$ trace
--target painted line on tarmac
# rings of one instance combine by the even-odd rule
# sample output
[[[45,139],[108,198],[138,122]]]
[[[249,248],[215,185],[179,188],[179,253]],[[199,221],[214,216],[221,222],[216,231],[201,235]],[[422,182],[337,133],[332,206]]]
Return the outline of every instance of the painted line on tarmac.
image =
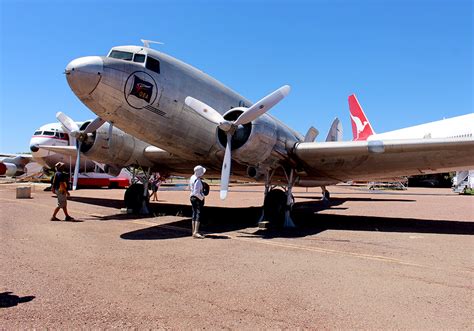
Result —
[[[313,247],[297,245],[278,242],[264,241],[253,241],[252,239],[244,238],[232,238],[234,239],[251,242],[255,242],[261,244],[269,245],[286,248],[309,251],[325,253],[330,254],[334,254],[351,256],[364,259],[380,261],[398,264],[401,265],[420,267],[426,267],[426,266],[414,263],[404,261],[392,258],[376,255],[367,254],[350,252],[341,251],[317,247]]]

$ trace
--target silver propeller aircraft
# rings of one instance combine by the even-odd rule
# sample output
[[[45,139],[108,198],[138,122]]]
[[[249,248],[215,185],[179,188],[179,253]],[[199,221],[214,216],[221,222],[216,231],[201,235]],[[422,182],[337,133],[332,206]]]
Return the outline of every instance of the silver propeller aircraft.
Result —
[[[64,127],[69,135],[75,139],[75,143],[64,145],[52,145],[44,142],[32,144],[31,148],[36,151],[45,150],[64,155],[72,156],[76,159],[74,171],[73,184],[73,189],[76,189],[79,170],[78,164],[81,164],[80,159],[84,157],[97,163],[104,165],[103,169],[108,175],[117,176],[124,167],[140,167],[154,171],[160,171],[161,174],[166,175],[172,171],[173,174],[186,175],[189,171],[189,165],[186,160],[182,160],[172,156],[171,154],[159,148],[140,140],[113,126],[106,122],[95,120],[90,120],[83,122],[76,122],[62,112],[59,112],[55,115],[61,124],[56,125]]]
[[[206,166],[211,174],[221,172],[221,199],[227,196],[230,175],[239,178],[251,179],[265,182],[264,214],[276,213],[284,216],[286,226],[293,226],[289,213],[292,202],[292,189],[294,185],[305,186],[323,186],[346,181],[441,172],[474,167],[474,139],[470,137],[433,139],[406,139],[390,140],[313,142],[317,132],[311,127],[305,137],[266,112],[288,95],[290,87],[285,85],[255,103],[246,99],[203,72],[170,56],[145,46],[125,46],[113,47],[107,56],[92,56],[75,59],[68,64],[65,70],[67,80],[74,93],[86,106],[99,116],[97,123],[107,121],[128,133],[150,144],[161,148],[181,159],[188,160],[189,173],[196,163]],[[276,184],[286,187],[285,192],[270,186]]]

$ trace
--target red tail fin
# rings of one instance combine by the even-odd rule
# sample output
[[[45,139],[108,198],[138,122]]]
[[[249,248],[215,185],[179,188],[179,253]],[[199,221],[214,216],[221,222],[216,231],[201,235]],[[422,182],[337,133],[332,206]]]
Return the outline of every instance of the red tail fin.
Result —
[[[352,127],[353,137],[353,141],[360,141],[367,140],[367,138],[375,133],[372,128],[370,123],[362,109],[354,93],[353,95],[350,95],[348,99],[349,103],[350,114]]]

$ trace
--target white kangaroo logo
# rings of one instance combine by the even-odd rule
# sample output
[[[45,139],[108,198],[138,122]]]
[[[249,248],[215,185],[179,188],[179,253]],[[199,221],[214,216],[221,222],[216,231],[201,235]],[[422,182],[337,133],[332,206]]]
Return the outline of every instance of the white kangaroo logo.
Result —
[[[359,117],[353,116],[351,113],[350,115],[352,120],[355,124],[357,129],[357,136],[356,140],[359,139],[359,134],[363,132],[365,128],[369,123],[366,121],[365,120],[363,124]]]

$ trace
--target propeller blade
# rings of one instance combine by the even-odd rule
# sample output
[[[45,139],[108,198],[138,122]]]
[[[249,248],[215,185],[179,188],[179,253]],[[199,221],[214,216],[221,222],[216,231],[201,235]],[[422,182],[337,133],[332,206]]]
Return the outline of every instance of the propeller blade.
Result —
[[[77,124],[69,117],[65,114],[61,112],[57,112],[56,115],[57,120],[71,133],[78,132],[79,130],[79,128]]]
[[[219,125],[222,123],[227,121],[222,117],[223,116],[211,107],[203,102],[192,97],[188,96],[185,100],[185,104],[189,107],[193,109],[195,111],[200,115],[211,122],[217,124],[215,125]]]
[[[80,157],[82,141],[78,141],[77,144],[77,154],[75,167],[74,171],[73,184],[73,190],[76,190],[77,186],[79,170],[80,166]]]
[[[234,124],[237,125],[245,124],[251,122],[269,110],[289,94],[290,90],[290,85],[285,85],[268,95],[263,98],[254,104],[241,114],[237,119]]]
[[[232,135],[231,133],[227,133],[227,141],[225,153],[221,172],[221,178],[220,197],[223,201],[227,196],[230,177],[231,163],[231,143]]]
[[[99,117],[98,117],[92,121],[86,128],[83,133],[85,134],[94,132],[95,131],[105,123],[106,122]]]

